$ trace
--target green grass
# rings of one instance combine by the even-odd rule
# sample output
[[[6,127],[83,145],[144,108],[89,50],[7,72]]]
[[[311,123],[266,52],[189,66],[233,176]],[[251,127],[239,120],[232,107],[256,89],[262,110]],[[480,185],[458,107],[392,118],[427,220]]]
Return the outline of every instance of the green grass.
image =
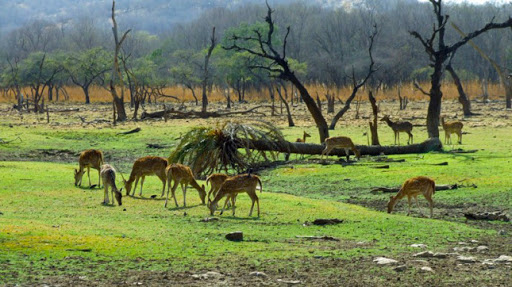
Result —
[[[23,272],[31,262],[37,262],[42,274],[81,274],[80,268],[71,266],[76,263],[73,257],[84,258],[96,268],[107,268],[105,261],[119,262],[119,268],[139,268],[145,270],[157,270],[171,264],[177,270],[183,270],[190,266],[205,268],[217,262],[233,262],[223,258],[228,254],[236,254],[236,258],[256,265],[267,259],[283,259],[319,255],[346,258],[407,252],[409,243],[426,242],[434,249],[442,249],[451,242],[487,235],[491,233],[455,223],[387,214],[333,201],[303,198],[290,195],[272,193],[272,185],[265,185],[261,197],[261,218],[247,217],[251,201],[243,194],[237,202],[237,217],[232,217],[229,210],[218,222],[203,223],[199,221],[209,215],[208,209],[200,203],[197,192],[188,190],[188,208],[163,208],[163,200],[148,200],[149,195],[161,193],[157,178],[148,178],[144,192],[146,199],[125,197],[122,207],[102,206],[103,191],[98,189],[75,188],[72,184],[72,165],[35,162],[3,162],[0,166],[0,210],[4,213],[0,217],[0,264],[3,268],[0,274],[9,280],[26,280],[30,274]],[[325,227],[303,226],[304,221],[311,221],[317,218],[341,218],[345,220],[343,224]],[[295,238],[301,235],[327,235],[342,239],[342,242],[311,242]],[[233,243],[223,239],[227,232],[243,230],[245,242]],[[362,247],[355,245],[360,241],[370,242],[368,246]],[[144,258],[144,262],[138,262],[137,258]],[[62,266],[54,270],[50,266]]]

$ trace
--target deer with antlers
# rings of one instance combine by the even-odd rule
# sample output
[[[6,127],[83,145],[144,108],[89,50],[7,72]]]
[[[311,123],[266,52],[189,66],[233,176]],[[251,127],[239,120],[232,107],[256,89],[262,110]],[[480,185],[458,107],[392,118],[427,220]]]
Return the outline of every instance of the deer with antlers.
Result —
[[[423,195],[429,203],[430,209],[430,217],[433,218],[433,202],[432,197],[435,193],[435,182],[430,178],[423,176],[419,176],[417,177],[411,178],[405,181],[398,193],[394,196],[391,196],[387,206],[388,213],[391,213],[396,203],[404,197],[407,196],[408,202],[408,211],[407,215],[411,214],[410,213],[411,207],[411,198],[414,198],[417,206],[421,213],[417,198],[418,195]]]
[[[129,195],[132,190],[132,185],[135,180],[135,185],[133,188],[132,197],[135,193],[139,179],[141,179],[141,183],[139,196],[143,196],[142,195],[143,184],[146,176],[155,175],[161,180],[163,185],[162,192],[162,197],[165,191],[165,187],[167,180],[165,171],[168,163],[166,159],[162,157],[150,156],[146,156],[136,160],[133,165],[131,173],[129,179],[126,181],[123,175],[124,188],[126,189],[126,195]]]
[[[387,126],[391,127],[394,133],[395,139],[395,144],[397,144],[397,138],[398,140],[398,145],[400,145],[400,143],[399,136],[400,132],[404,132],[408,134],[408,140],[407,144],[412,144],[413,142],[413,137],[412,132],[413,126],[410,122],[404,121],[391,122],[389,115],[385,115],[380,121],[384,121],[389,125]]]
[[[341,136],[337,137],[330,137],[325,140],[325,148],[322,152],[321,157],[322,159],[324,155],[329,156],[329,153],[335,148],[343,148],[345,151],[347,162],[349,161],[350,151],[350,150],[353,152],[357,159],[360,159],[360,152],[355,146],[352,141],[349,137]]]
[[[167,194],[164,207],[168,207],[167,206],[169,194],[170,189],[177,208],[178,206],[177,200],[175,194],[178,184],[180,184],[183,192],[183,206],[186,206],[186,191],[189,184],[198,191],[202,204],[205,204],[206,191],[204,185],[201,186],[197,183],[191,170],[188,166],[176,163],[174,163],[167,166],[166,171],[166,176],[168,183],[168,187]],[[174,181],[174,184],[171,189],[171,182]]]
[[[451,134],[453,134],[454,133],[458,135],[458,143],[462,145],[462,133],[463,123],[459,121],[447,122],[445,122],[445,116],[441,116],[441,121],[443,128],[445,132],[445,144],[450,144],[452,143],[451,138]]]
[[[214,201],[209,201],[208,206],[210,210],[212,216],[218,207],[218,203],[223,197],[227,196],[232,202],[232,206],[233,216],[235,216],[235,197],[240,193],[246,192],[252,200],[251,210],[250,208],[249,216],[251,217],[255,202],[257,204],[258,218],[260,215],[259,199],[256,193],[257,186],[260,185],[260,193],[262,190],[262,184],[260,178],[256,175],[246,174],[243,174],[231,177],[230,177],[224,182],[213,200]],[[226,200],[224,207],[221,212],[221,215],[228,201]]]
[[[104,164],[101,168],[100,174],[103,181],[104,187],[104,199],[103,204],[109,204],[109,196],[108,189],[110,186],[111,190],[112,205],[114,205],[114,196],[120,207],[122,204],[122,192],[121,194],[122,188],[118,190],[115,182],[116,176],[116,170],[112,166],[108,164]]]
[[[89,180],[89,186],[91,186],[90,173],[90,168],[98,170],[98,188],[101,182],[101,178],[100,174],[101,166],[103,163],[103,154],[100,150],[94,149],[89,149],[80,153],[79,160],[79,170],[75,169],[74,172],[75,186],[81,186],[83,176],[85,173],[85,168],[87,168],[87,173]]]

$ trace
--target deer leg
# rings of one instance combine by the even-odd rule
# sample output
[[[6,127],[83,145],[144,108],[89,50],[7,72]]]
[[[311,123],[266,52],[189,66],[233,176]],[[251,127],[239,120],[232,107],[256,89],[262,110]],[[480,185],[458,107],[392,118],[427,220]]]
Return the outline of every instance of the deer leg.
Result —
[[[165,177],[159,176],[159,177],[163,184],[162,192],[161,197],[163,197],[165,192],[165,189],[167,181]]]
[[[459,144],[462,144],[462,132],[461,130],[458,134],[459,140]]]
[[[90,167],[87,167],[87,172],[89,180],[89,186],[91,186],[90,173]]]
[[[102,187],[101,186],[101,181],[100,168],[96,169],[98,170],[98,179],[99,177],[98,182],[98,188]]]
[[[140,177],[137,176],[136,178],[134,188],[133,186],[132,196],[134,196],[136,188],[137,188],[138,182],[140,178]]]
[[[183,193],[183,197],[184,203],[183,201],[183,206],[186,207],[186,194],[187,184],[181,184],[181,186]]]
[[[248,193],[252,201],[251,210],[250,208],[249,216],[252,216],[252,212],[254,207],[255,202],[257,202],[258,200],[258,217],[259,215],[259,204],[258,198],[255,192],[255,191],[252,193]]]
[[[220,215],[222,215],[227,206],[229,199],[230,201],[231,196],[229,195],[228,195],[222,209],[221,210]]]
[[[106,185],[104,187],[104,199],[103,203],[106,204],[110,203],[109,202],[108,195],[108,189]]]
[[[420,213],[422,216],[424,215],[418,201],[417,196],[414,197],[414,198],[418,209]]]
[[[172,196],[174,199],[176,207],[178,207],[177,198],[176,200],[175,192],[178,186],[178,182],[179,183],[175,178],[175,181],[171,191],[172,191]]]
[[[139,196],[143,197],[142,196],[143,184],[145,180],[145,176],[142,176],[141,181],[140,191]]]
[[[407,216],[411,215],[410,214],[411,208],[411,198],[412,197],[408,196],[408,211]]]

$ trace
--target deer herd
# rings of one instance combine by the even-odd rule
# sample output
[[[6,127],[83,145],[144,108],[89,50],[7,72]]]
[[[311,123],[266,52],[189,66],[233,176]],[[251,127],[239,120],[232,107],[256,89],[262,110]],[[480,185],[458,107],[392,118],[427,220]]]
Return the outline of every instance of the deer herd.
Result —
[[[146,156],[138,159],[134,162],[128,181],[122,175],[124,187],[127,196],[134,196],[140,179],[140,189],[139,196],[141,196],[144,182],[146,176],[156,175],[162,182],[162,190],[161,197],[164,197],[166,184],[167,190],[164,207],[167,207],[170,192],[177,208],[179,207],[175,192],[179,184],[183,193],[183,206],[186,207],[186,193],[188,184],[198,191],[202,204],[206,204],[206,198],[208,198],[207,206],[212,216],[217,209],[219,201],[226,196],[226,200],[220,214],[222,214],[227,205],[231,202],[232,212],[235,217],[235,208],[236,198],[239,193],[247,193],[252,201],[249,217],[251,216],[256,202],[258,217],[260,216],[259,199],[255,190],[263,191],[260,177],[250,173],[231,176],[220,173],[211,174],[206,180],[206,185],[210,184],[210,189],[207,195],[204,185],[199,185],[196,180],[191,169],[185,165],[177,163],[168,163],[166,158],[154,156]],[[111,192],[111,201],[114,206],[114,197],[120,207],[122,203],[122,188],[118,189],[116,185],[116,170],[110,164],[104,164],[103,152],[96,149],[89,149],[82,152],[79,157],[79,169],[74,171],[75,186],[81,186],[83,176],[86,168],[89,181],[91,188],[90,167],[99,171],[98,187],[103,180],[104,194],[103,204],[110,204],[109,195],[109,187]],[[387,206],[387,212],[391,213],[396,203],[404,197],[408,199],[408,215],[410,214],[411,200],[413,197],[419,210],[420,209],[417,198],[421,193],[428,202],[430,209],[430,217],[433,217],[433,202],[432,197],[435,192],[435,182],[430,177],[418,176],[405,181],[395,196],[391,196]],[[344,149],[348,163],[350,151],[359,159],[360,152],[349,137],[339,136],[325,139],[325,148],[322,152],[321,157],[327,156],[335,148]],[[399,133],[404,132],[408,134],[408,144],[413,143],[412,126],[411,122],[403,121],[392,122],[389,116],[385,116],[380,120],[386,122],[393,131],[395,136],[395,144],[400,143]],[[446,122],[444,116],[440,118],[445,134],[445,144],[451,144],[451,134],[458,134],[458,143],[462,144],[462,131],[463,125],[460,121]],[[311,136],[304,131],[303,138],[298,138],[296,142],[306,143],[306,138]]]

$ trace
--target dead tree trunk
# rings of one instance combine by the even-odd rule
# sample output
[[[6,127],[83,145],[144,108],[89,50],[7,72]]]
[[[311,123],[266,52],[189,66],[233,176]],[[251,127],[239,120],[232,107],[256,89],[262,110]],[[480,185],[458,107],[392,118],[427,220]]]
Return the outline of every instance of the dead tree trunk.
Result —
[[[450,62],[446,67],[446,69],[450,74],[457,88],[459,95],[458,100],[461,104],[463,108],[464,117],[465,116],[470,116],[474,114],[471,111],[471,103],[463,89],[460,79],[453,68]]]
[[[326,95],[327,101],[327,113],[334,113],[335,107],[335,98],[333,94],[332,96],[328,94]]]
[[[289,126],[290,127],[291,127],[295,126],[290,110],[289,105],[285,99],[282,95],[281,91],[281,87],[279,86],[277,87],[276,88],[277,92],[280,98],[282,103],[284,103],[286,109],[288,122]],[[283,85],[282,82],[281,85]]]
[[[118,34],[117,23],[115,19],[115,0],[113,0],[112,9],[112,18],[113,26],[112,28],[114,36],[115,45],[114,56],[114,60],[111,78],[110,83],[110,91],[113,98],[113,103],[116,110],[117,117],[117,121],[125,121],[127,117],[126,114],[124,104],[124,86],[121,72],[119,64],[119,55],[122,43],[123,43],[131,29],[126,31],[123,35],[119,41]],[[120,97],[117,92],[116,87],[117,82],[119,82],[121,93]]]
[[[378,128],[377,130],[378,124],[378,111],[379,113],[378,107],[376,104],[376,100],[374,96],[373,95],[371,90],[370,89],[368,94],[370,103],[371,103],[373,116],[373,122],[369,122],[370,129],[371,133],[371,139],[372,145],[380,145],[380,144],[378,136]]]
[[[208,66],[209,68],[209,61],[214,48],[215,48],[216,44],[215,31],[215,27],[213,27],[211,41],[211,43],[209,47],[205,56],[205,58],[203,70],[202,93],[202,112],[206,112],[207,110],[208,103],[207,88],[209,81],[210,76]]]

